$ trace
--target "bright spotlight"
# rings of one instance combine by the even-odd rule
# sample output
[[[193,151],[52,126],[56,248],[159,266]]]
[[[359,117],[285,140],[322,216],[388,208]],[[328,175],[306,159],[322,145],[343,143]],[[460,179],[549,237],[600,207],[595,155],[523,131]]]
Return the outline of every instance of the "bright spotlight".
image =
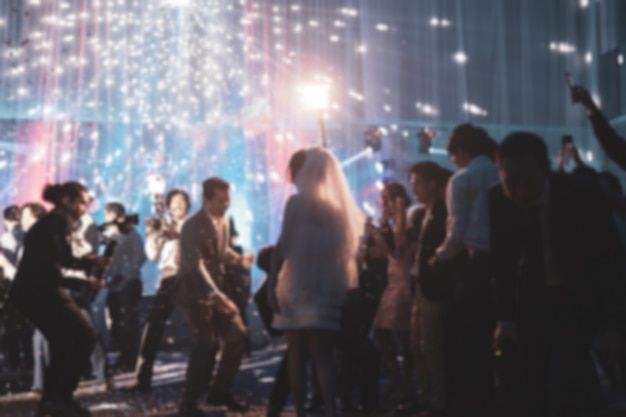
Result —
[[[298,89],[301,101],[305,109],[322,111],[328,108],[329,104],[329,86],[325,84],[311,84],[300,86]]]
[[[464,52],[460,51],[459,51],[452,56],[454,61],[455,61],[459,64],[464,64],[467,62],[468,58],[466,54]]]

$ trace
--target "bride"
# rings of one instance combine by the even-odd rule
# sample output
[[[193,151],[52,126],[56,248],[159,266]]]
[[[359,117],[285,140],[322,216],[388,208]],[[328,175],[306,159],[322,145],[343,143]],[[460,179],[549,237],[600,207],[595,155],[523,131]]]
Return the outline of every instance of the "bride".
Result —
[[[339,163],[332,153],[320,147],[312,147],[300,150],[293,154],[289,163],[290,180],[296,186],[298,193],[290,197],[285,207],[281,234],[275,251],[269,280],[269,303],[276,313],[272,327],[284,330],[288,345],[288,360],[289,378],[298,417],[305,417],[304,405],[306,393],[306,360],[310,356],[316,369],[325,403],[326,414],[330,417],[335,416],[335,377],[332,365],[332,340],[340,325],[340,311],[346,291],[357,286],[357,271],[356,256],[358,243],[365,219],[354,201]]]

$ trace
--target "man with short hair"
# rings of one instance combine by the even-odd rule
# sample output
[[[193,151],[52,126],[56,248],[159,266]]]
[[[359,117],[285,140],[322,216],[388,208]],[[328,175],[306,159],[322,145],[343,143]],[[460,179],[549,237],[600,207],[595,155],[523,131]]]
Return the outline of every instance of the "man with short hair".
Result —
[[[456,127],[448,138],[447,147],[451,161],[460,169],[452,177],[447,185],[446,202],[448,215],[446,238],[428,263],[431,270],[443,269],[445,263],[456,259],[462,253],[467,253],[467,261],[463,266],[453,306],[460,347],[459,406],[468,416],[485,417],[494,415],[496,406],[491,337],[494,325],[491,275],[489,260],[489,225],[487,207],[487,189],[498,181],[497,169],[493,160],[496,144],[484,129],[466,123]]]
[[[505,340],[518,340],[522,375],[522,407],[528,416],[579,416],[593,411],[601,405],[601,391],[590,356],[591,342],[599,330],[623,329],[625,284],[623,279],[626,270],[621,244],[608,202],[598,186],[581,177],[551,172],[547,148],[540,136],[525,131],[508,135],[500,146],[497,160],[501,184],[489,190],[488,199],[491,236],[491,257],[495,279],[495,301],[497,324],[494,336],[494,347],[499,350]]]
[[[216,335],[222,342],[222,352],[217,374],[209,393],[208,403],[214,405],[225,405],[233,411],[244,411],[249,407],[246,403],[236,399],[231,392],[231,387],[239,368],[246,345],[247,331],[235,303],[222,292],[225,269],[225,265],[239,265],[250,267],[253,261],[253,255],[238,255],[230,246],[230,233],[229,220],[226,213],[230,205],[230,184],[217,176],[203,181],[203,207],[186,221],[180,235],[180,258],[179,273],[180,285],[178,299],[191,328],[193,341],[187,371],[186,380],[179,412],[183,416],[197,417],[204,415],[198,407],[197,400],[209,383],[214,364],[217,347]]]
[[[190,207],[190,200],[187,192],[181,189],[173,189],[166,194],[165,204],[169,213],[168,217],[149,219],[146,223],[147,234],[145,249],[147,255],[154,262],[158,262],[160,272],[159,279],[159,288],[155,296],[143,331],[137,364],[136,380],[131,388],[143,392],[150,391],[154,363],[158,346],[165,328],[166,322],[174,310],[179,283],[178,275],[179,255],[179,237]]]

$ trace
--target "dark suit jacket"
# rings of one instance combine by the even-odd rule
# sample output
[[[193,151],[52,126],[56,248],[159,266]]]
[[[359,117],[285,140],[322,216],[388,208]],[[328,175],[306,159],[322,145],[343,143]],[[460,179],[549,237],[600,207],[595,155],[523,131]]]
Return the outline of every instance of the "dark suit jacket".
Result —
[[[626,292],[626,271],[622,247],[609,204],[598,186],[589,182],[585,179],[565,174],[552,173],[549,178],[548,207],[548,232],[555,264],[561,277],[573,316],[599,324],[609,324],[619,326],[624,318],[624,296]],[[530,279],[520,275],[520,267],[524,222],[523,211],[504,195],[501,184],[491,188],[488,195],[491,235],[491,255],[496,287],[496,312],[498,320],[507,321],[519,320],[520,304],[537,295],[530,293]]]
[[[180,287],[178,297],[179,304],[187,305],[208,299],[214,290],[211,285],[204,277],[199,268],[199,261],[203,262],[217,288],[221,289],[225,271],[225,264],[232,262],[238,255],[229,247],[230,236],[225,236],[226,248],[223,254],[219,254],[217,232],[212,221],[206,211],[201,209],[189,218],[182,227],[180,238],[180,261],[178,274],[180,278]]]
[[[62,211],[55,209],[44,216],[34,224],[25,236],[23,256],[18,267],[11,291],[11,297],[18,306],[24,303],[37,303],[39,299],[59,295],[65,298],[63,291],[58,291],[65,281],[61,269],[65,268],[88,271],[93,267],[94,263],[91,259],[74,257],[70,243],[70,236],[72,232],[72,220]]]
[[[429,217],[423,225],[418,240],[418,251],[417,256],[419,260],[419,271],[418,282],[425,297],[433,301],[439,301],[445,299],[451,292],[451,284],[449,274],[443,273],[435,273],[429,269],[428,262],[435,254],[437,249],[445,239],[446,235],[447,210],[445,201],[439,199],[433,207]]]

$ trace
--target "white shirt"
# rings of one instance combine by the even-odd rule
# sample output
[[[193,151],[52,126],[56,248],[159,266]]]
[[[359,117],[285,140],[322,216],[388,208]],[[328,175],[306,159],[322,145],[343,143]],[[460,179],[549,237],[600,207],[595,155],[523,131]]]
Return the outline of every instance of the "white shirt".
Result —
[[[171,239],[164,242],[160,254],[157,249],[158,241],[160,238],[158,233],[147,236],[145,247],[146,254],[152,261],[157,262],[158,260],[158,267],[162,272],[167,271],[168,275],[173,275],[178,271],[180,255],[179,250],[179,239]],[[177,223],[175,227],[176,232],[180,234],[183,225],[186,219],[186,218]]]
[[[241,258],[239,254],[230,247],[230,239],[231,235],[230,226],[230,219],[226,216],[219,218],[212,217],[207,211],[207,214],[212,222],[216,230],[218,243],[218,255],[227,264],[235,264],[239,262]]]
[[[4,249],[10,252],[15,253],[17,253],[16,252],[18,248],[18,243],[14,235],[9,231],[5,231],[0,237],[0,246]]]
[[[479,156],[474,158],[468,167],[457,172],[450,180],[446,193],[446,203],[448,211],[447,228],[447,235],[445,240],[436,252],[438,259],[448,260],[453,258],[466,248],[485,252],[489,251],[489,235],[490,231],[488,213],[487,192],[490,187],[499,181],[497,168],[494,162],[487,156]]]
[[[86,212],[81,218],[77,228],[73,230],[71,237],[71,244],[73,256],[80,258],[97,252],[97,241],[90,242],[87,238],[87,232],[95,223],[92,217]],[[62,272],[65,277],[79,278],[86,279],[88,274],[84,271],[80,270],[63,269]]]
[[[225,241],[230,237],[229,224],[229,220],[225,215],[221,218],[216,218],[210,215],[209,214],[210,219],[211,219],[216,230],[218,243],[218,251],[220,256],[223,256],[230,242]]]

